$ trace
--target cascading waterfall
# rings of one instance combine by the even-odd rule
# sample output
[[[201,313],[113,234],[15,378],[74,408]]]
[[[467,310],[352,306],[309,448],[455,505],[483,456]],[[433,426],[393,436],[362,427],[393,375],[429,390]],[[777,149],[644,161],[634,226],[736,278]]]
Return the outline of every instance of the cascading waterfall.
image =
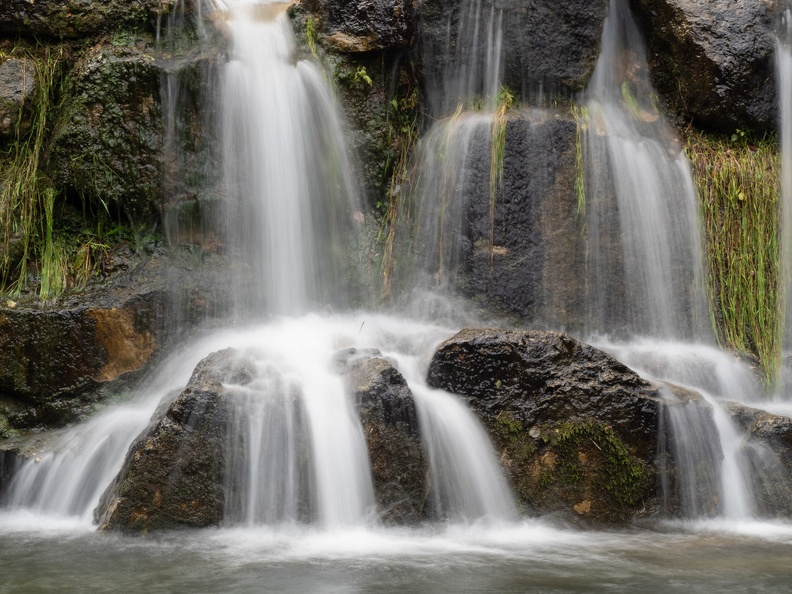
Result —
[[[227,234],[245,267],[232,272],[240,312],[250,316],[265,312],[277,314],[303,313],[320,303],[336,303],[342,294],[345,251],[354,235],[351,225],[354,212],[361,209],[332,96],[320,70],[309,61],[295,58],[295,40],[286,13],[287,3],[231,1],[224,16],[231,38],[231,59],[225,67],[221,95],[225,189],[228,197]]]
[[[250,319],[263,313],[286,316],[242,332],[225,332],[212,335],[167,363],[158,381],[144,388],[132,408],[113,409],[65,435],[53,452],[39,462],[31,461],[23,468],[11,490],[11,505],[90,519],[99,497],[120,468],[130,443],[145,427],[155,408],[184,386],[198,360],[211,352],[232,345],[256,365],[255,377],[245,385],[228,384],[230,419],[225,478],[225,523],[230,526],[273,526],[310,523],[329,529],[361,525],[374,517],[374,497],[368,453],[361,425],[343,383],[331,363],[341,345],[375,346],[405,358],[423,421],[438,517],[462,520],[514,518],[514,506],[488,440],[472,414],[453,396],[424,388],[415,361],[426,353],[405,350],[399,345],[421,343],[428,349],[440,339],[423,325],[405,328],[403,320],[381,318],[387,333],[361,332],[367,320],[302,315],[320,302],[331,303],[341,295],[342,265],[358,200],[332,98],[321,73],[312,63],[295,57],[295,44],[282,3],[238,1],[223,4],[219,19],[226,24],[232,43],[231,55],[221,74],[221,104],[227,240],[241,258],[229,275],[234,285],[238,316]],[[173,143],[178,77],[166,80],[169,120],[165,135]],[[348,338],[352,327],[358,328],[358,340]],[[433,334],[431,343],[415,334]]]
[[[643,42],[624,1],[611,0],[603,32],[602,50],[586,93],[584,112],[588,227],[590,327],[596,332],[611,331],[631,337],[652,337],[619,346],[604,344],[618,358],[649,376],[688,386],[700,392],[708,410],[687,402],[684,406],[671,397],[667,405],[682,513],[690,519],[715,515],[741,520],[754,515],[748,465],[742,452],[742,436],[722,407],[721,398],[741,402],[755,398],[761,391],[745,368],[713,348],[698,344],[679,344],[671,340],[711,342],[703,285],[703,272],[695,191],[690,166],[676,138],[656,107]],[[613,278],[623,278],[621,290],[614,287]],[[618,226],[614,226],[613,209],[618,210]]]
[[[586,170],[588,229],[589,261],[593,331],[623,327],[627,334],[699,340],[707,336],[708,319],[705,305],[696,195],[689,163],[673,133],[658,111],[648,75],[648,67],[642,40],[624,1],[612,0],[605,23],[600,56],[586,93],[587,130],[585,147],[588,166]],[[615,208],[618,212],[618,236],[621,247],[603,244],[615,231],[609,226]],[[624,288],[618,299],[618,312],[612,311],[614,294],[613,279],[623,275]],[[615,204],[605,204],[602,198],[615,196]]]

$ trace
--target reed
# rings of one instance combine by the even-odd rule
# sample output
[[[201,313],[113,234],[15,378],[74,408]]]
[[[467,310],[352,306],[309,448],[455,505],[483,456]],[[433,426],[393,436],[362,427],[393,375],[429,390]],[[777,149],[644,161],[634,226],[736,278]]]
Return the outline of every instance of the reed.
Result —
[[[687,151],[694,170],[703,218],[705,250],[708,267],[708,288],[714,328],[723,347],[755,357],[758,361],[766,385],[770,387],[776,380],[781,358],[781,344],[782,306],[780,280],[780,248],[778,232],[779,213],[780,161],[776,142],[768,137],[757,142],[741,134],[730,138],[712,138],[697,134],[688,136]]]

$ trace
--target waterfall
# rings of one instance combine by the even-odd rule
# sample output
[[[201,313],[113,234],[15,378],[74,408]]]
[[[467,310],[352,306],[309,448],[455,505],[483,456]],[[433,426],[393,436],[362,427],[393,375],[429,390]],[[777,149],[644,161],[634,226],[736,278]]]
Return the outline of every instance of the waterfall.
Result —
[[[333,98],[321,72],[311,61],[297,57],[294,37],[286,14],[287,2],[254,3],[241,0],[228,3],[228,11],[223,15],[231,38],[230,60],[224,67],[221,97],[224,179],[227,196],[226,235],[240,261],[232,275],[239,311],[249,316],[263,312],[278,314],[303,313],[321,303],[337,303],[342,296],[344,262],[349,261],[353,213],[361,210]]]
[[[696,198],[690,166],[674,134],[659,112],[649,78],[647,62],[642,40],[624,1],[611,0],[604,28],[600,55],[586,93],[586,168],[589,262],[589,277],[592,331],[618,330],[628,334],[700,340],[708,335]],[[623,287],[614,286],[614,279],[622,277]],[[618,225],[614,227],[613,211],[618,211]]]

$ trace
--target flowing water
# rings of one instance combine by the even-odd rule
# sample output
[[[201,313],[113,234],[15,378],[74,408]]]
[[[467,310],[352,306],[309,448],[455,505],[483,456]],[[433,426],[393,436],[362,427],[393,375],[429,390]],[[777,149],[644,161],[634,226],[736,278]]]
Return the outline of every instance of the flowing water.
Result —
[[[359,205],[331,95],[317,66],[297,58],[283,3],[228,1],[220,15],[233,42],[228,62],[222,67],[220,101],[224,191],[232,204],[220,217],[229,225],[229,248],[239,256],[239,269],[231,271],[240,320],[270,315],[270,321],[208,335],[172,357],[127,403],[111,406],[85,424],[69,430],[18,472],[0,516],[0,591],[162,591],[483,592],[780,591],[791,581],[792,525],[752,521],[750,483],[740,462],[739,440],[719,401],[754,402],[759,390],[746,368],[710,346],[648,339],[627,344],[600,340],[602,346],[647,376],[672,381],[700,392],[705,412],[699,420],[683,413],[675,422],[677,464],[693,466],[704,456],[723,460],[722,470],[702,484],[682,486],[686,517],[713,519],[615,531],[582,531],[544,521],[520,521],[494,453],[482,429],[456,396],[425,386],[425,368],[436,345],[457,328],[368,312],[329,316],[306,312],[343,300],[343,263]],[[588,94],[590,153],[611,164],[611,177],[598,182],[612,184],[618,196],[623,248],[618,264],[630,286],[624,323],[629,335],[702,338],[699,261],[689,168],[652,104],[644,73],[647,67],[631,23],[614,1],[605,31],[602,56]],[[136,539],[94,531],[92,510],[121,465],[130,443],[145,428],[158,405],[184,388],[195,365],[207,354],[232,346],[255,363],[255,377],[248,385],[227,385],[233,405],[224,527],[220,529],[164,533]],[[378,524],[363,431],[333,364],[339,349],[377,348],[401,370],[415,396],[430,466],[435,521],[418,528],[384,528]],[[449,202],[465,184],[467,151],[478,134],[490,138],[491,114],[454,117],[428,134],[422,151],[429,168],[448,170],[426,182],[425,193],[444,197],[431,215],[444,221],[437,231],[426,231],[419,241],[440,246],[429,258],[429,274],[438,278],[454,271],[460,205]],[[485,58],[465,56],[462,43],[436,112],[450,115],[461,96],[497,97],[501,51],[501,13],[477,0],[466,3],[461,20],[473,47],[486,46]],[[431,309],[460,313],[434,295]],[[697,493],[719,498],[714,512]],[[666,234],[667,254],[654,231]],[[628,201],[638,196],[648,200],[635,206]],[[603,219],[591,204],[592,221]],[[645,233],[647,246],[635,242]]]
[[[783,14],[781,28],[776,40],[776,77],[780,107],[779,112],[779,124],[782,161],[781,176],[781,222],[780,226],[782,287],[784,292],[784,337],[782,343],[785,356],[781,371],[780,389],[787,399],[792,385],[792,369],[786,355],[792,348],[792,9],[787,9]]]

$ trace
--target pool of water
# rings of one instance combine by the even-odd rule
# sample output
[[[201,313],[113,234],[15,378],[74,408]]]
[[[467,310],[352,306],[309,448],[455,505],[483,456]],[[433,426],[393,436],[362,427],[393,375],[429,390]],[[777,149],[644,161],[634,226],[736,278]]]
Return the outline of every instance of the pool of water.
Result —
[[[584,531],[533,520],[502,526],[452,526],[405,529],[364,528],[330,532],[301,528],[179,531],[132,537],[98,532],[84,523],[11,511],[0,515],[0,592],[321,592],[325,593],[482,592],[775,592],[792,590],[792,525],[772,523],[660,525],[654,528],[613,531]]]

